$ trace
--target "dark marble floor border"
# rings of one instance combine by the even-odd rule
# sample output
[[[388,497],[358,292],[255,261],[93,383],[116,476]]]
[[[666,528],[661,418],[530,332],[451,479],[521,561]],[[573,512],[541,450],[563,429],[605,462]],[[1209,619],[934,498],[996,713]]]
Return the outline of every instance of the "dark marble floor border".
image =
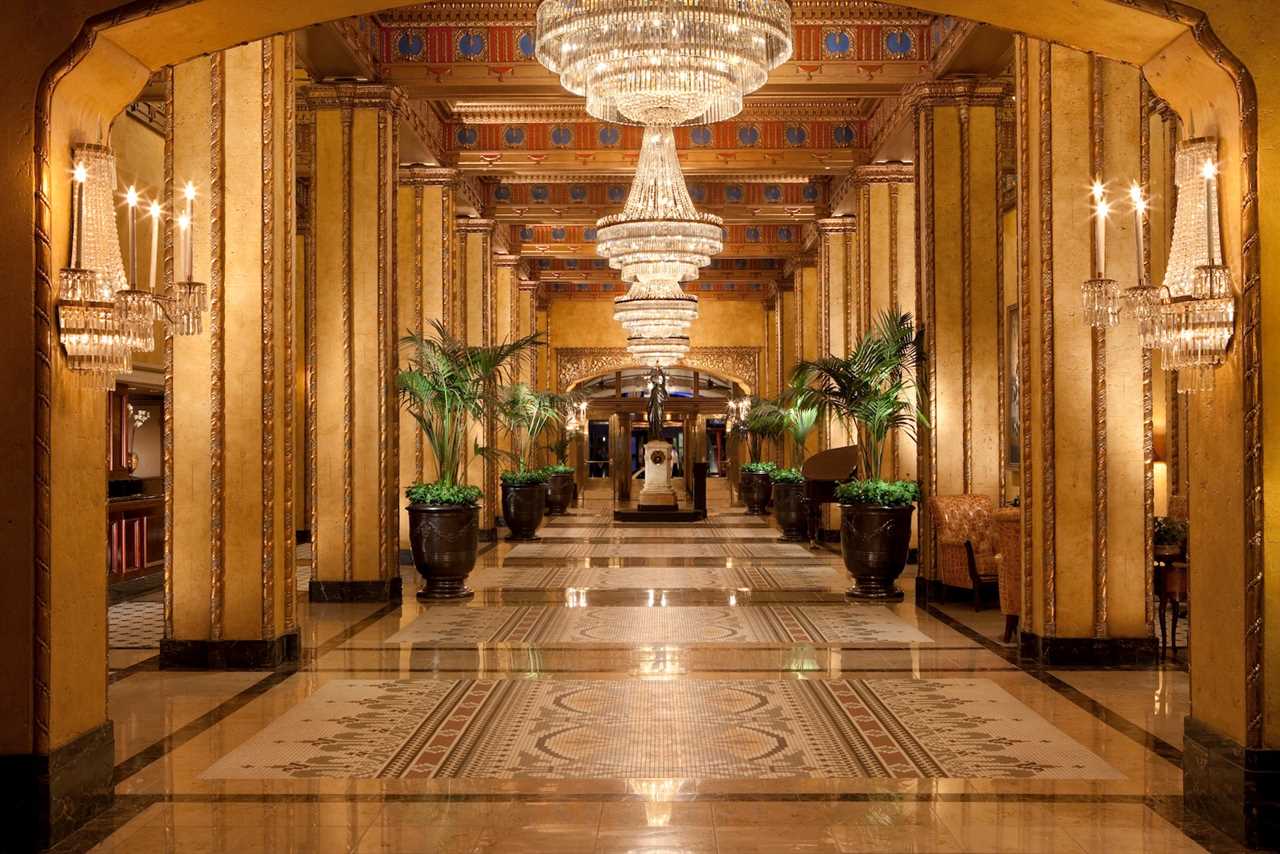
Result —
[[[158,650],[156,654],[126,667],[110,671],[108,678],[108,684],[113,684],[138,673],[160,670]]]

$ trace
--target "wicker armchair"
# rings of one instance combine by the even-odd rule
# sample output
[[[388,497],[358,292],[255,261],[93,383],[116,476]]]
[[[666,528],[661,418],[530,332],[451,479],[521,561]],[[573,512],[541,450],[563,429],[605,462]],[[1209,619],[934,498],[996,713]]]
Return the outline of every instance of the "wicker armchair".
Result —
[[[1012,640],[1018,628],[1021,608],[1022,563],[1021,510],[1016,507],[1004,507],[994,513],[994,521],[996,536],[996,563],[998,574],[998,586],[1001,611],[1006,616],[1003,641],[1007,643]]]
[[[972,591],[975,610],[982,609],[982,586],[997,583],[992,520],[992,499],[983,495],[929,496],[928,506],[937,558],[938,579],[943,585]]]

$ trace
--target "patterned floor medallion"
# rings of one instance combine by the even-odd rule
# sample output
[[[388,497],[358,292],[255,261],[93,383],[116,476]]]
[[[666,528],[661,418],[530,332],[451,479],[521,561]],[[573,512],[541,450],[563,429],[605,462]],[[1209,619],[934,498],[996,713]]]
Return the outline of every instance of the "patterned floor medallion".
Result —
[[[727,558],[778,561],[811,562],[815,559],[807,547],[795,544],[738,542],[718,543],[695,539],[689,542],[665,543],[522,543],[514,547],[506,557],[506,562],[532,562],[583,559],[628,559],[649,561],[658,560],[688,560],[722,561]]]
[[[560,565],[477,569],[469,578],[469,586],[477,590],[542,591],[574,588],[624,590],[720,590],[823,591],[848,584],[844,572],[822,565],[800,566],[744,566],[724,567],[704,566],[589,567]]]
[[[445,607],[428,608],[419,618],[386,640],[386,644],[409,644],[417,646],[470,646],[478,644],[718,644],[808,644],[873,645],[932,644],[933,640],[883,607],[821,606],[776,606],[744,607],[597,607],[571,608],[542,606],[467,608]]]
[[[1119,779],[1115,770],[988,680],[966,679],[795,681],[500,680],[332,681],[205,771],[202,779],[412,778],[488,778],[613,779],[628,778],[777,779],[788,778]]]

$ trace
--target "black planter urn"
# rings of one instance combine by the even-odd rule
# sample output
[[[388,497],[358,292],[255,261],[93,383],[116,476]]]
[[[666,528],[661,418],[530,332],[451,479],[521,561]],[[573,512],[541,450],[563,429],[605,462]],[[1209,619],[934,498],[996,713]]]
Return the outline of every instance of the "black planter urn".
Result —
[[[556,473],[550,475],[546,487],[548,515],[557,515],[566,513],[573,501],[575,488],[574,475],[567,473]]]
[[[743,472],[739,478],[741,496],[747,507],[748,515],[766,515],[772,488],[771,476],[767,473]]]
[[[905,567],[909,552],[913,506],[883,506],[857,504],[841,506],[841,552],[846,569],[854,583],[848,594],[849,598],[872,601],[901,601],[905,596],[895,583]]]
[[[413,504],[408,506],[411,547],[415,566],[427,586],[417,594],[422,600],[441,600],[466,598],[474,595],[465,583],[476,562],[478,546],[478,508],[470,506]]]
[[[772,497],[775,517],[782,532],[781,542],[805,542],[808,538],[808,517],[806,495],[806,485],[802,483],[774,482],[772,486]]]
[[[544,518],[547,500],[546,483],[534,483],[525,485],[514,485],[502,484],[501,489],[501,496],[503,519],[510,532],[508,541],[537,541],[536,533]]]

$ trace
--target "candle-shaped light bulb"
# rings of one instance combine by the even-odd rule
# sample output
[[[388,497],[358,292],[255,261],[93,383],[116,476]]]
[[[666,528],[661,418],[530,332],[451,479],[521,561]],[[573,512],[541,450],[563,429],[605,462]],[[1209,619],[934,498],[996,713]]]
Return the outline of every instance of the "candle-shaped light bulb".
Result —
[[[137,208],[139,200],[138,192],[134,186],[129,186],[126,195],[126,201],[129,209],[128,215],[129,287],[136,287],[137,281]]]
[[[184,261],[184,281],[192,282],[193,276],[194,203],[196,192],[195,184],[188,180],[184,189],[186,225],[183,232],[184,238],[182,244],[182,254]]]
[[[1130,189],[1130,198],[1132,202],[1135,218],[1135,236],[1137,255],[1137,276],[1139,285],[1146,283],[1145,232],[1145,214],[1148,207],[1148,203],[1143,194],[1141,185],[1135,182]]]
[[[87,180],[87,168],[83,162],[77,162],[74,167],[73,172],[73,179],[79,184],[84,184]]]
[[[1105,249],[1106,231],[1106,219],[1110,212],[1110,206],[1105,197],[1105,190],[1101,182],[1095,182],[1092,189],[1092,193],[1095,203],[1095,226],[1094,255],[1095,278],[1102,279],[1106,278],[1106,253]]]
[[[158,259],[159,227],[161,212],[161,207],[158,202],[152,201],[149,207],[149,214],[151,218],[151,236],[149,282],[149,288],[153,293],[156,289]]]
[[[1214,220],[1215,206],[1217,166],[1212,160],[1206,160],[1201,172],[1205,181],[1206,208],[1205,213],[1207,253],[1207,264],[1212,265],[1216,263],[1216,254],[1214,250],[1214,233],[1216,224]]]
[[[83,162],[76,162],[73,171],[73,190],[74,218],[72,226],[74,234],[72,247],[74,256],[72,263],[73,267],[79,269],[83,262],[83,240],[85,196],[85,185],[87,181],[87,168]]]

